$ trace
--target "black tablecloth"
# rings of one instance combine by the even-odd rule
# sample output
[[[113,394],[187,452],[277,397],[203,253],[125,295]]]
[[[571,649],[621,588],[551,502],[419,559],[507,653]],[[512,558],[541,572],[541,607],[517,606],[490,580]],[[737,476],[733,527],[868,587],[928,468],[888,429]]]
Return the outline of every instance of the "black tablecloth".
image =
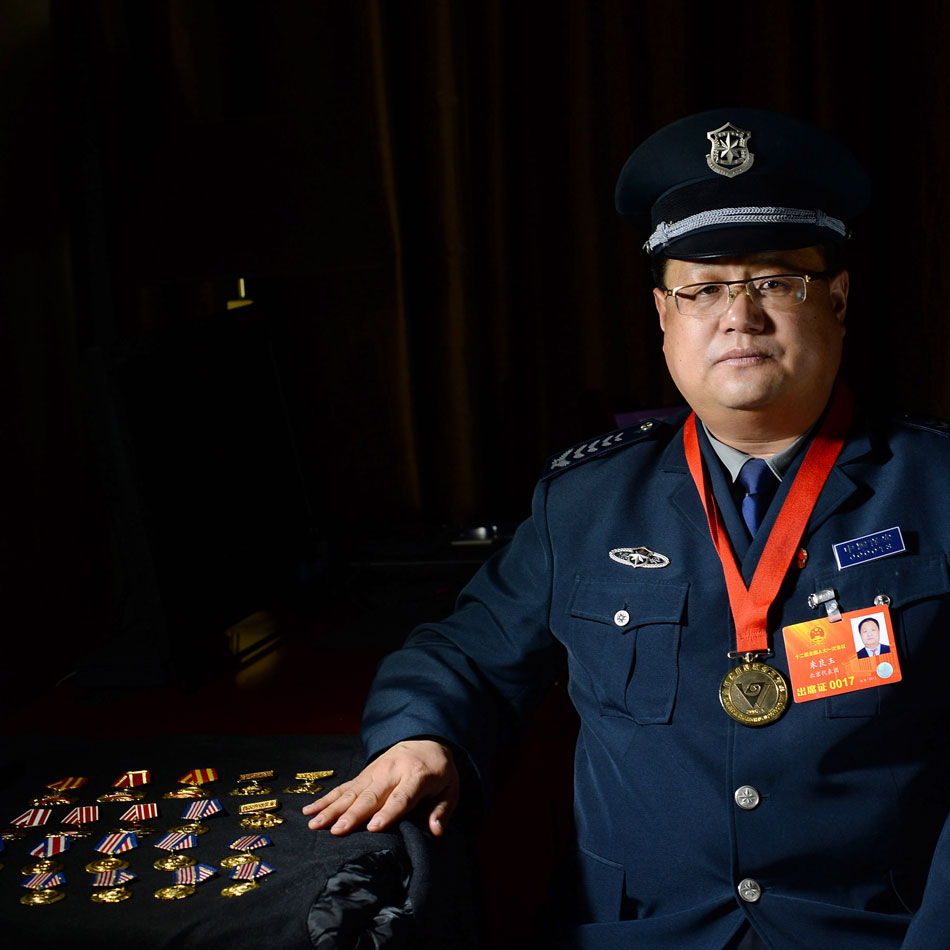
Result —
[[[350,948],[464,948],[476,946],[469,849],[461,833],[435,840],[422,825],[406,820],[393,832],[358,832],[342,838],[310,831],[299,809],[314,796],[284,793],[297,772],[335,769],[335,777],[321,781],[325,789],[356,774],[363,764],[359,741],[353,736],[226,736],[190,735],[131,740],[58,738],[45,736],[6,737],[0,772],[0,827],[7,827],[48,784],[67,776],[87,776],[76,805],[93,804],[125,770],[150,769],[152,779],[143,802],[158,802],[159,818],[149,822],[165,832],[178,823],[189,801],[162,799],[189,769],[216,768],[220,779],[206,786],[208,798],[217,798],[225,811],[202,822],[210,829],[187,854],[220,871],[185,900],[159,901],[153,892],[172,883],[172,872],[156,870],[151,864],[164,853],[153,845],[161,834],[140,838],[138,847],[122,855],[138,878],[128,886],[134,897],[116,905],[91,902],[91,876],[83,867],[99,856],[93,849],[131,803],[103,803],[91,837],[75,841],[70,851],[56,857],[64,866],[66,899],[46,906],[24,906],[21,868],[35,859],[28,854],[74,805],[58,805],[46,827],[29,829],[23,841],[7,841],[0,872],[0,929],[5,946],[39,948],[199,948],[203,950],[271,947],[290,950]],[[261,799],[228,796],[240,774],[275,769],[277,778],[267,781],[286,823],[265,831],[274,844],[257,852],[273,869],[256,890],[228,899],[220,893],[231,881],[219,862],[231,853],[228,843],[250,832],[239,825],[239,805]]]

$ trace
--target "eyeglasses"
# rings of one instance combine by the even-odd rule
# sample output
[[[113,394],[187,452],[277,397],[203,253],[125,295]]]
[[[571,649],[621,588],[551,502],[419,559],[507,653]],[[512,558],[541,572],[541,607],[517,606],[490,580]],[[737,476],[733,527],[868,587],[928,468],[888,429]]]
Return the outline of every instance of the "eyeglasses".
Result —
[[[718,316],[727,311],[738,294],[744,292],[755,305],[765,310],[776,311],[790,310],[805,301],[808,283],[814,280],[825,279],[829,273],[794,275],[787,274],[771,275],[745,280],[697,283],[675,287],[665,291],[667,297],[673,297],[678,311],[684,315],[704,318]]]

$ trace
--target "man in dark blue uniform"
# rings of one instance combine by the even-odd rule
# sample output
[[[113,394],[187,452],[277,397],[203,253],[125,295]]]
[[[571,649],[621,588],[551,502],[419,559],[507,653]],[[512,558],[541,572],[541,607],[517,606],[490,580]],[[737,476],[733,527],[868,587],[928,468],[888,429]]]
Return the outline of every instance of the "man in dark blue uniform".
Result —
[[[950,832],[941,834],[950,806],[950,763],[942,656],[950,618],[950,440],[941,429],[863,412],[838,380],[849,285],[840,255],[850,219],[866,205],[869,185],[861,169],[840,143],[808,124],[759,110],[725,109],[689,117],[652,135],[627,161],[617,187],[618,211],[632,217],[648,214],[657,307],[669,371],[692,410],[585,442],[552,458],[534,495],[532,513],[510,544],[471,581],[450,618],[421,628],[382,664],[365,712],[363,736],[371,762],[361,774],[305,808],[311,826],[343,834],[365,823],[375,831],[420,805],[438,836],[459,800],[455,756],[464,755],[487,786],[495,744],[516,732],[567,658],[570,694],[581,720],[575,760],[576,900],[566,946],[599,948],[935,948],[947,945]],[[862,612],[882,618],[892,650],[886,662],[856,661],[850,623]]]

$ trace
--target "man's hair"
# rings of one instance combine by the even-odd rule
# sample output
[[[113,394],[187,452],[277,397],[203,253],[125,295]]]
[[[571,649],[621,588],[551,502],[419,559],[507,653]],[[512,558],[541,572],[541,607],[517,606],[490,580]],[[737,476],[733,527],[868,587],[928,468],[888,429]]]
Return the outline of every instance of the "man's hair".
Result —
[[[822,260],[822,271],[830,276],[836,273],[844,268],[844,250],[842,245],[831,243],[816,245]],[[664,255],[660,254],[651,257],[650,262],[651,275],[654,287],[666,290],[665,277],[666,268],[670,259]]]
[[[880,626],[877,620],[871,616],[860,621],[858,627],[859,633],[864,624],[869,622],[874,624],[877,629],[880,630]]]

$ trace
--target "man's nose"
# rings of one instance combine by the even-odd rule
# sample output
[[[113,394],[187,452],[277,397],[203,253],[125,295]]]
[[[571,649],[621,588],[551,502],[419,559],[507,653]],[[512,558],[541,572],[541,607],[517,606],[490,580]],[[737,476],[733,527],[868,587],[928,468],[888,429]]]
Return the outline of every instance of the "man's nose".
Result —
[[[727,287],[730,297],[729,306],[722,317],[729,329],[734,329],[741,332],[756,333],[761,332],[764,326],[764,313],[761,307],[751,292],[748,284],[731,284]]]

